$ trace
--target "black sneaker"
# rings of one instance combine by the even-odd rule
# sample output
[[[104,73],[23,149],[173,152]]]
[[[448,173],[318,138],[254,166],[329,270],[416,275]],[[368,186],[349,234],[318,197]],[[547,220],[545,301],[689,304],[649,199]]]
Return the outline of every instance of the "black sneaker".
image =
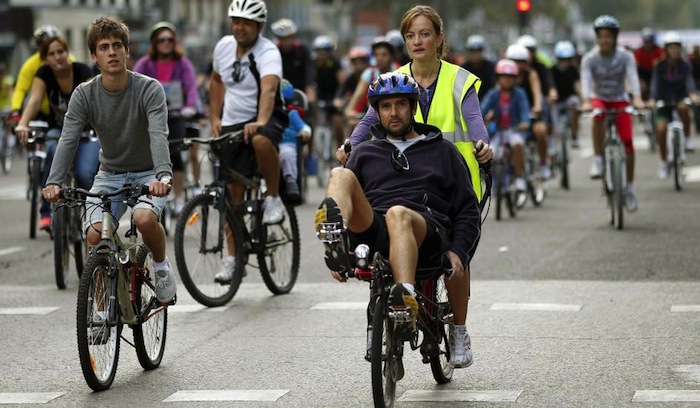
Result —
[[[329,269],[340,273],[349,271],[351,267],[349,261],[347,235],[341,214],[336,202],[331,198],[327,197],[321,203],[315,215],[315,228],[317,238],[324,243],[325,253],[325,262]]]
[[[392,286],[390,291],[388,300],[390,309],[390,316],[393,315],[396,333],[399,339],[406,340],[412,338],[416,328],[416,318],[418,311],[418,303],[415,296],[408,291],[403,284],[399,283]]]

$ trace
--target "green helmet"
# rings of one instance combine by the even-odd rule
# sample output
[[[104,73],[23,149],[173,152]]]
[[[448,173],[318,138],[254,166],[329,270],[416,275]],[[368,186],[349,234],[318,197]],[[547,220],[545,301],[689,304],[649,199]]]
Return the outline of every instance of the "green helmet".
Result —
[[[150,36],[151,41],[153,39],[155,34],[160,30],[164,28],[166,28],[170,30],[175,34],[177,33],[175,26],[171,23],[166,21],[162,21],[155,24],[151,27]]]

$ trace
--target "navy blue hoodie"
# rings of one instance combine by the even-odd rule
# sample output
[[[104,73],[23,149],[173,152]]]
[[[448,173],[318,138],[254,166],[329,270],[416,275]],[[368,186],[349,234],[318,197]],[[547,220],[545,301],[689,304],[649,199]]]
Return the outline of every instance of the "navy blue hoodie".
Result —
[[[392,152],[398,149],[386,139],[385,130],[379,125],[372,126],[371,131],[375,138],[356,146],[353,150],[346,167],[353,171],[359,181],[370,204],[377,212],[385,213],[392,206],[401,205],[416,211],[442,229],[451,242],[449,249],[458,255],[466,268],[474,255],[480,236],[480,212],[467,167],[465,162],[453,143],[443,139],[439,129],[430,125],[415,123],[414,128],[418,134],[426,135],[425,139],[413,144],[404,151],[409,167],[408,171],[396,171],[392,165]]]

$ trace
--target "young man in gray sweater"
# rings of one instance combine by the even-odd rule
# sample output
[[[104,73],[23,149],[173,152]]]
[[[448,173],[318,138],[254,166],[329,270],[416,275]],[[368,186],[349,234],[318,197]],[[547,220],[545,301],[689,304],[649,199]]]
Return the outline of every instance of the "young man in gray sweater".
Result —
[[[91,23],[87,38],[92,60],[100,67],[101,74],[77,87],[73,93],[65,116],[63,130],[43,195],[47,201],[58,202],[62,183],[74,157],[83,130],[87,124],[94,129],[101,144],[100,167],[91,191],[113,191],[122,187],[125,183],[149,185],[149,195],[141,197],[134,210],[134,221],[145,243],[151,251],[156,279],[156,296],[161,303],[170,303],[175,297],[176,285],[166,257],[165,233],[158,220],[170,188],[172,172],[169,154],[166,99],[163,88],[156,80],[127,70],[126,63],[129,56],[129,30],[122,22],[103,17]],[[100,202],[92,198],[88,203],[85,226],[89,245],[96,245],[100,242],[101,220]],[[117,221],[126,210],[124,203],[115,202],[111,208]]]

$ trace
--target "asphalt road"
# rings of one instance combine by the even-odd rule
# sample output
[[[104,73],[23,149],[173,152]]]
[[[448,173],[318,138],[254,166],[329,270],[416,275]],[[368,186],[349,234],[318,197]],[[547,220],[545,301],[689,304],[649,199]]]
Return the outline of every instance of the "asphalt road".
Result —
[[[397,407],[454,407],[485,406],[554,407],[685,406],[700,401],[700,285],[698,275],[700,216],[700,153],[688,155],[686,190],[676,193],[670,180],[657,180],[657,158],[646,150],[642,139],[637,140],[637,182],[639,210],[626,216],[624,231],[611,229],[599,182],[588,180],[590,144],[584,127],[584,146],[574,153],[572,189],[564,192],[553,182],[541,209],[529,205],[515,218],[497,222],[491,213],[483,228],[483,236],[471,269],[473,278],[469,325],[475,359],[472,367],[456,371],[452,383],[438,387],[417,352],[406,354],[406,376],[397,386]],[[312,216],[323,192],[312,184],[308,203],[297,208],[302,234],[302,258],[299,280],[291,294],[274,297],[267,291],[255,270],[250,270],[237,296],[224,308],[206,309],[197,305],[180,284],[178,304],[170,309],[167,344],[162,367],[149,373],[142,371],[131,347],[123,341],[118,373],[111,390],[93,394],[81,376],[75,337],[76,284],[60,292],[54,285],[51,241],[43,232],[36,240],[28,240],[28,207],[24,197],[24,167],[18,161],[10,176],[0,176],[0,404],[44,400],[49,407],[114,406],[371,407],[370,365],[364,361],[367,285],[358,281],[340,285],[331,279],[322,261],[322,248],[313,235]],[[648,399],[674,402],[643,402]]]

